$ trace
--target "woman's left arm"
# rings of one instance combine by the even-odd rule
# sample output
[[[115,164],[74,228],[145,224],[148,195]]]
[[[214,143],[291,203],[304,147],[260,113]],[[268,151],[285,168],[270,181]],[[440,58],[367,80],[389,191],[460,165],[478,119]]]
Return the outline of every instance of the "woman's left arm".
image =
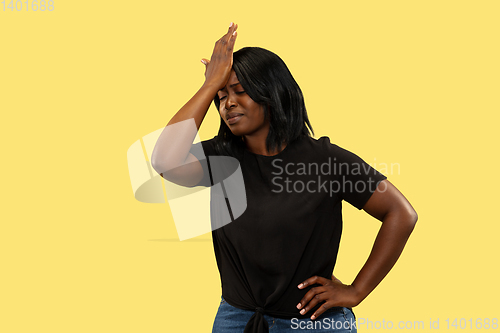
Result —
[[[301,289],[312,284],[318,284],[322,285],[310,289],[297,306],[298,309],[303,309],[300,314],[304,314],[319,303],[324,301],[323,305],[316,310],[310,319],[314,319],[333,306],[354,307],[367,297],[382,280],[392,268],[401,254],[418,218],[417,214],[411,205],[401,192],[386,179],[381,182],[362,209],[383,223],[375,240],[372,250],[366,262],[351,285],[345,285],[333,276],[331,280],[316,276],[310,278],[299,285]]]

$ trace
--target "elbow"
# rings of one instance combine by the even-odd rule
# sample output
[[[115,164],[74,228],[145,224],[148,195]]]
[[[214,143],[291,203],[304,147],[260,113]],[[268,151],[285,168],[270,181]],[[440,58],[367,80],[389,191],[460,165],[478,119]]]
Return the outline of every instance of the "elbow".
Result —
[[[398,213],[402,226],[403,224],[410,234],[412,232],[415,226],[418,219],[418,215],[416,211],[408,201],[406,201],[406,202],[399,205],[399,215]]]
[[[400,208],[388,213],[383,220],[383,222],[389,222],[401,232],[409,236],[413,231],[415,227],[416,223],[418,219],[418,216],[415,210],[411,207],[398,207]]]
[[[153,152],[151,156],[151,167],[159,174],[163,174],[172,169],[173,169],[169,162],[169,158],[165,156],[159,156]]]
[[[152,158],[151,161],[151,167],[160,175],[165,175],[169,169],[167,165],[165,163],[161,163],[156,160]]]
[[[153,154],[151,157],[151,167],[159,174],[163,173],[162,172],[162,168],[160,164]]]
[[[162,170],[160,163],[157,162],[159,161],[152,156],[151,161],[151,165],[154,170],[159,173],[161,173],[161,168]]]
[[[165,175],[167,173],[175,172],[175,169],[183,166],[185,162],[178,157],[175,152],[169,151],[165,151],[157,152],[155,147],[155,149],[151,155],[151,167],[159,174]]]
[[[151,154],[150,160],[151,166],[158,174],[160,174],[164,173],[170,169],[171,154],[168,149],[160,149],[157,144],[154,148]]]
[[[407,226],[409,233],[411,233],[415,227],[416,223],[418,219],[418,215],[414,209],[412,208],[410,208],[405,214],[405,219],[404,217],[405,225]]]
[[[413,211],[413,224],[415,225],[418,220],[418,215],[414,209]]]
[[[412,224],[415,225],[418,219],[418,215],[414,208],[410,206],[407,210],[408,210],[409,219]]]
[[[162,163],[160,163],[161,158],[158,153],[157,151],[157,147],[155,146],[151,155],[150,161],[151,165],[152,168],[159,174],[163,173],[162,172]]]
[[[174,168],[168,166],[168,164],[155,162],[151,161],[151,165],[154,170],[160,175],[167,179],[166,177],[171,173]]]

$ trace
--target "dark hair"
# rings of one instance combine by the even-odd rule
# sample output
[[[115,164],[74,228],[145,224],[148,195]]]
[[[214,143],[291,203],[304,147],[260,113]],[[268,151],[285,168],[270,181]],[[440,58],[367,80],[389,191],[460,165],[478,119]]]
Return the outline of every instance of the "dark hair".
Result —
[[[268,151],[281,150],[282,142],[287,145],[302,135],[310,136],[314,133],[308,117],[302,92],[286,65],[280,57],[271,51],[258,47],[245,47],[233,53],[233,69],[243,88],[253,101],[263,106],[265,119],[270,116],[270,124],[269,133],[266,139],[266,147]],[[240,137],[233,134],[222,118],[218,134],[215,138],[215,147],[218,153],[233,156],[241,155],[245,146]],[[214,98],[214,102],[218,110],[220,109],[220,101],[217,94]]]

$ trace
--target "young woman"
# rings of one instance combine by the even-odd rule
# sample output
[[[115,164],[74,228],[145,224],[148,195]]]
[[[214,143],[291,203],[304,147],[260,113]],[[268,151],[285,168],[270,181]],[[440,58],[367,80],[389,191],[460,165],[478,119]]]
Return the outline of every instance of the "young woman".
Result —
[[[301,90],[281,58],[267,50],[249,46],[233,53],[237,26],[231,23],[228,32],[216,42],[211,59],[201,59],[206,66],[204,83],[195,95],[173,116],[166,127],[190,119],[199,128],[213,99],[221,117],[219,133],[212,139],[192,145],[196,132],[181,131],[175,135],[165,129],[160,136],[152,154],[152,166],[166,179],[185,186],[213,186],[213,168],[204,168],[193,152],[201,146],[206,156],[230,156],[238,160],[243,177],[247,208],[240,216],[232,218],[232,222],[212,231],[213,244],[222,284],[222,298],[213,326],[213,332],[221,333],[250,332],[295,332],[302,329],[311,332],[355,332],[353,308],[361,302],[381,281],[397,261],[417,220],[417,214],[405,197],[380,173],[354,154],[330,142],[329,137],[311,138],[312,128],[308,118]],[[341,205],[344,200],[383,222],[369,257],[351,284],[344,284],[332,275],[337,255],[342,227]],[[230,212],[231,195],[225,194]]]

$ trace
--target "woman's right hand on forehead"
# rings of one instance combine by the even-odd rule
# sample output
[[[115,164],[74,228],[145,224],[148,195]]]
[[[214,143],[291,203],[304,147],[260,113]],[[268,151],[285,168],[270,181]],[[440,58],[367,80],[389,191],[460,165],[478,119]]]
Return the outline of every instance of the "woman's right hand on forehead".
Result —
[[[239,25],[231,23],[227,33],[216,42],[210,61],[204,58],[200,61],[205,64],[205,85],[214,85],[219,90],[225,86],[229,78],[231,72],[233,61],[233,50],[237,34],[236,30]]]

